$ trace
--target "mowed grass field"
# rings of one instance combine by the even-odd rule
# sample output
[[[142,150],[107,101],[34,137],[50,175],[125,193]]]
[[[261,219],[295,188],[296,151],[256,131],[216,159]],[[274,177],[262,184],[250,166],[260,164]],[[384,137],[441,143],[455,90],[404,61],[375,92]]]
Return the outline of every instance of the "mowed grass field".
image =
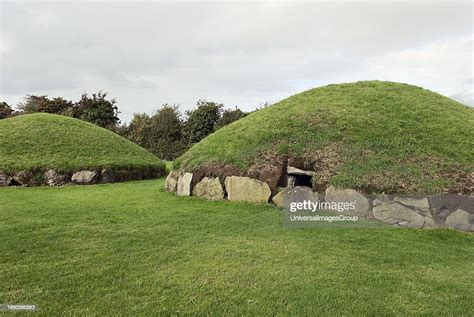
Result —
[[[178,197],[163,190],[164,179],[90,186],[72,186],[60,188],[0,188],[0,304],[36,304],[40,310],[39,315],[179,315],[183,314],[218,315],[474,315],[474,235],[447,229],[422,230],[416,229],[288,229],[281,226],[278,208],[269,206],[210,201],[189,197]]]

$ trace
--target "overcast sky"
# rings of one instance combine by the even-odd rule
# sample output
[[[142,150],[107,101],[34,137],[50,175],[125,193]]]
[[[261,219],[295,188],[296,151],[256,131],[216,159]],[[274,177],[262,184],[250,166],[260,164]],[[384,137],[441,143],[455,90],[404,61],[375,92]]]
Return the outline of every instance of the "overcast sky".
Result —
[[[76,101],[83,92],[105,91],[117,99],[122,121],[129,121],[134,112],[154,112],[162,103],[181,104],[183,109],[190,109],[201,98],[223,103],[228,107],[238,106],[245,110],[252,110],[264,102],[272,103],[306,89],[327,84],[376,79],[412,83],[449,96],[466,104],[473,105],[473,29],[472,2],[398,2],[394,3],[356,2],[319,3],[299,2],[243,2],[223,3],[201,2],[43,2],[7,2],[0,0],[0,99],[14,106],[27,94],[59,96]]]

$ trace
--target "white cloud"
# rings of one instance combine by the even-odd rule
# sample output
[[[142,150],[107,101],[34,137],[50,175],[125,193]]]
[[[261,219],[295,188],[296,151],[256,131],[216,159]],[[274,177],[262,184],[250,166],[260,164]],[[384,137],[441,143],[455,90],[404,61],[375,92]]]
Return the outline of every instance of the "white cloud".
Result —
[[[84,2],[66,3],[48,2],[0,3],[1,34],[0,43],[0,98],[14,105],[26,94],[43,94],[78,99],[81,93],[105,90],[118,100],[123,119],[129,119],[134,112],[155,110],[161,103],[179,103],[191,108],[201,97],[250,110],[264,101],[275,101],[307,88],[334,82],[345,82],[363,79],[387,79],[417,84],[462,100],[472,102],[472,2],[463,2],[329,3],[246,2],[216,3]]]
[[[430,87],[434,90],[468,104],[474,105],[473,92],[474,91],[473,66],[472,60],[473,56],[473,48],[474,39],[472,35],[470,36],[463,36],[445,39],[430,43],[417,48],[411,48],[375,57],[367,60],[366,65],[367,72],[370,76],[393,81],[407,81],[408,78],[411,83],[426,87]]]

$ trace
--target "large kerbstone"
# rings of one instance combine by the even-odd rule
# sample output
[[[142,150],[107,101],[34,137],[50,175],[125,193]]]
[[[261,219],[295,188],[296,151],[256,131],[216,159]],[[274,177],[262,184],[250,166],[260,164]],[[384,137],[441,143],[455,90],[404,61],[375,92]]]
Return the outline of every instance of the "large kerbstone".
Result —
[[[174,170],[170,172],[166,178],[165,183],[165,190],[169,191],[170,192],[176,192],[177,190],[178,180],[181,175],[181,172]]]
[[[44,177],[45,175],[45,180],[48,185],[51,186],[57,186],[64,185],[67,181],[67,175],[62,174],[55,171],[55,170],[49,169],[51,170],[46,171]]]
[[[362,194],[354,190],[350,189],[337,189],[331,186],[326,189],[325,194],[325,202],[348,203],[354,203],[355,207],[355,210],[347,210],[341,213],[346,214],[355,215],[361,217],[365,217],[369,216],[370,212],[370,207],[371,205],[369,199]]]
[[[460,209],[472,214],[474,214],[474,196],[470,195],[447,194],[445,195],[434,195],[429,197],[429,201],[431,213],[436,223],[440,226],[444,226],[447,218],[449,215]]]
[[[308,171],[299,169],[295,167],[289,166],[287,166],[287,174],[294,175],[299,175],[314,176],[315,174],[315,172],[313,171]]]
[[[0,173],[0,187],[7,186],[11,185],[12,177],[5,173],[1,172]]]
[[[429,205],[428,198],[424,197],[424,198],[401,197],[394,197],[393,200],[404,205],[414,207],[414,208],[422,210],[426,212],[429,212]]]
[[[112,169],[102,169],[101,174],[101,182],[104,183],[113,183],[118,181],[117,172]]]
[[[432,219],[427,219],[422,215],[411,209],[399,203],[392,201],[382,201],[374,200],[374,206],[372,212],[374,217],[379,220],[388,224],[404,226],[411,227],[421,228],[425,226],[434,226]]]
[[[276,191],[278,186],[279,181],[283,173],[284,167],[282,163],[276,162],[275,165],[271,165],[263,166],[259,171],[258,176],[258,180],[259,180],[268,184],[271,189],[271,190]]]
[[[132,180],[141,179],[144,175],[142,171],[138,170],[124,169],[119,170],[115,171],[115,181],[125,182],[128,181]]]
[[[41,174],[35,173],[31,171],[20,171],[13,176],[13,180],[17,183],[21,185],[29,187],[30,186],[37,186],[41,184],[43,176],[41,172]]]
[[[319,196],[317,192],[314,192],[311,188],[304,186],[297,186],[293,187],[287,187],[275,195],[272,200],[277,206],[284,207],[289,207],[290,203],[295,202],[299,202],[308,201],[316,202],[319,200]]]
[[[182,196],[190,196],[191,194],[191,185],[193,177],[193,173],[185,173],[181,175],[180,175],[178,179],[177,186],[177,195]]]
[[[445,225],[446,226],[454,228],[459,230],[470,231],[474,231],[474,215],[467,212],[461,209],[459,209],[449,214],[446,220]]]
[[[83,170],[77,172],[73,174],[71,180],[77,184],[87,185],[88,184],[95,184],[98,178],[98,174],[96,171],[92,170]]]
[[[255,203],[267,203],[270,197],[271,193],[270,187],[267,183],[247,177],[229,176],[225,180],[225,187],[230,201],[241,201]]]
[[[220,182],[219,178],[209,177],[204,177],[200,182],[195,185],[192,191],[193,196],[201,197],[212,200],[216,200],[223,199],[225,194],[222,186]]]

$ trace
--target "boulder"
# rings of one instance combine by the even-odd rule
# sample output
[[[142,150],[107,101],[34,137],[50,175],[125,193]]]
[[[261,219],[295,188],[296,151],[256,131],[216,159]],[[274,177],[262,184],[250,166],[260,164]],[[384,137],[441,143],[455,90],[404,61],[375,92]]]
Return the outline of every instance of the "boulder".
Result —
[[[146,179],[147,177],[147,172],[142,169],[136,168],[138,169],[135,169],[129,170],[129,179],[127,180],[139,180]]]
[[[258,179],[263,182],[267,183],[272,190],[276,191],[279,181],[282,176],[284,170],[284,166],[281,164],[280,164],[273,165],[269,165],[262,167],[259,173]]]
[[[62,174],[55,171],[55,170],[49,169],[51,170],[46,171],[44,175],[46,183],[50,186],[57,186],[64,185],[67,181],[67,175]]]
[[[370,209],[371,205],[369,199],[362,194],[354,190],[350,189],[337,189],[331,186],[326,189],[325,194],[325,202],[348,203],[355,203],[355,210],[347,210],[341,213],[346,214],[355,215],[361,217],[370,217]]]
[[[120,169],[122,170],[117,170],[115,173],[116,182],[123,182],[132,180],[136,179],[134,175],[135,172],[133,170],[125,169]]]
[[[160,178],[164,176],[166,172],[164,169],[154,169],[156,168],[145,171],[145,178],[147,179],[151,179]]]
[[[191,194],[191,185],[193,177],[193,173],[187,173],[187,172],[179,176],[177,184],[177,195],[182,196],[190,196]]]
[[[247,177],[232,176],[228,176],[225,180],[225,187],[230,201],[241,201],[255,203],[267,203],[271,195],[271,191],[269,186],[267,183]]]
[[[273,158],[266,157],[263,162],[256,163],[250,167],[245,176],[255,179],[259,180],[268,184],[273,193],[277,192],[280,181],[284,175],[285,167],[285,163],[280,159],[276,157],[271,157]],[[232,174],[226,176],[242,176],[239,174]]]
[[[37,175],[31,171],[23,171],[19,172],[13,176],[13,180],[20,185],[27,186],[37,186],[41,184],[44,177],[44,175]]]
[[[0,187],[9,186],[11,184],[12,178],[11,176],[3,172],[0,172]]]
[[[284,207],[285,205],[284,200],[285,202],[285,192],[286,188],[283,190],[278,192],[272,199],[273,203],[278,206],[280,207]]]
[[[101,174],[101,179],[102,183],[113,183],[119,181],[116,171],[115,171],[111,169],[102,169]]]
[[[422,210],[426,212],[429,212],[429,205],[428,198],[422,198],[402,197],[394,197],[393,199],[394,201],[404,205],[407,206]]]
[[[200,167],[193,170],[193,181],[192,186],[199,182],[202,178],[207,177],[214,177],[218,178],[222,180],[229,176],[242,176],[242,172],[238,168],[234,166],[224,165],[217,165],[207,164],[204,166]],[[179,176],[180,175],[176,176],[176,182]],[[252,178],[258,178],[258,174],[257,176]],[[250,175],[245,175],[248,176]]]
[[[98,174],[96,171],[92,170],[83,170],[77,172],[73,174],[71,180],[77,184],[84,184],[82,185],[92,184],[96,183],[96,182],[98,178]]]
[[[219,178],[209,177],[204,177],[200,182],[195,185],[192,191],[193,196],[201,197],[212,200],[216,200],[223,199],[225,193],[221,184]]]
[[[165,190],[171,192],[176,192],[177,190],[177,188],[178,180],[181,174],[181,172],[174,170],[170,172],[166,178],[165,183]]]
[[[414,210],[399,203],[392,201],[386,201],[374,200],[374,206],[372,210],[373,216],[378,220],[389,224],[396,225],[412,227],[421,228],[425,226],[425,221],[427,224],[427,226],[434,226],[432,219],[426,220],[424,216],[418,213]]]
[[[272,199],[274,203],[278,206],[283,207],[289,207],[291,202],[301,202],[309,200],[313,202],[317,202],[319,200],[319,196],[317,192],[314,192],[311,188],[304,186],[296,186],[294,187],[287,187],[275,195]]]
[[[144,175],[144,179],[152,179],[164,177],[166,172],[164,168],[157,169],[155,168],[151,168],[153,169],[143,170]]]
[[[473,196],[453,194],[447,194],[445,195],[435,195],[429,197],[429,201],[431,212],[436,223],[441,226],[444,226],[447,218],[450,214],[460,209],[466,211],[470,213],[474,213],[474,198]]]
[[[438,227],[438,226],[431,215],[426,214],[424,217],[425,222],[423,226],[425,228],[431,228]]]
[[[287,166],[287,174],[292,175],[299,175],[314,176],[315,174],[315,172],[313,171],[308,171],[299,169],[295,167],[289,166]]]
[[[460,230],[469,231],[474,231],[474,214],[468,213],[468,212],[461,209],[459,209],[455,211],[451,213],[450,213],[446,219],[445,226],[453,228]]]

